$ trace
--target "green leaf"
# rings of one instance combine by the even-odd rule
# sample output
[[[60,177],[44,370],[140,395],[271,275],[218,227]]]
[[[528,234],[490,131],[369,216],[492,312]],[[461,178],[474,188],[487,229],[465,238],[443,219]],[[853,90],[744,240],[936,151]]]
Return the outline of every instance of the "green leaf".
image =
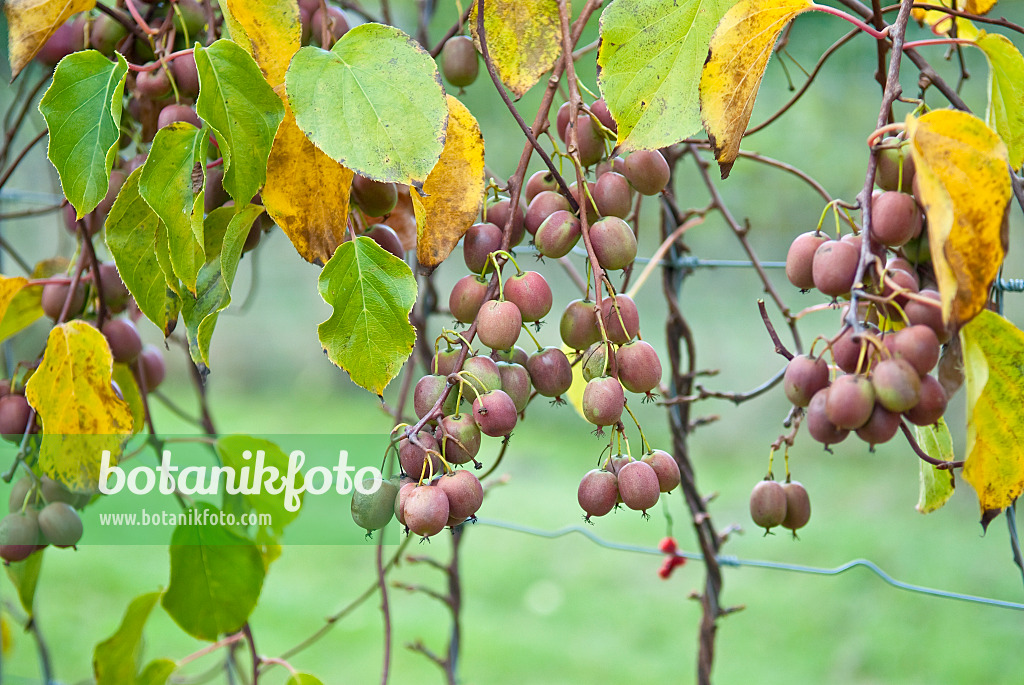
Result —
[[[601,41],[598,56],[598,85],[617,126],[619,148],[627,150],[656,149],[673,144],[702,129],[698,87],[711,36],[720,19],[733,4],[735,0],[678,0],[674,2],[659,0],[615,0],[603,11],[600,22]]]
[[[43,555],[43,551],[37,551],[22,561],[9,563],[6,567],[8,576],[17,591],[20,603],[29,616],[33,614],[34,597],[40,572]]]
[[[254,221],[264,209],[257,205],[248,205],[236,212],[233,208],[218,208],[208,215],[204,228],[206,262],[198,271],[196,296],[186,293],[182,296],[182,310],[191,356],[196,363],[209,367],[209,351],[211,338],[219,313],[229,305],[231,300],[230,291],[245,240]]]
[[[330,52],[314,47],[301,48],[294,56],[286,76],[287,97],[300,128],[313,143],[330,157],[358,173],[378,180],[408,184],[419,188],[439,158],[445,141],[448,110],[436,63],[418,43],[398,29],[368,22],[353,28],[337,41]]]
[[[43,315],[41,304],[42,286],[28,286],[19,290],[11,300],[0,322],[0,342],[10,338],[26,328]]]
[[[407,264],[379,246],[370,238],[363,236],[343,243],[324,267],[319,278],[320,296],[334,308],[332,316],[317,327],[320,342],[332,362],[348,372],[353,382],[379,396],[399,371],[411,353],[416,339],[416,333],[408,318],[417,296],[416,280]]]
[[[176,670],[177,665],[174,661],[167,659],[156,659],[149,663],[137,677],[135,681],[136,685],[165,685],[169,677]]]
[[[174,290],[169,287],[156,253],[167,250],[166,230],[158,216],[139,194],[139,180],[142,173],[141,168],[133,171],[124,184],[110,211],[105,226],[105,240],[123,281],[144,315],[167,336],[174,328],[180,308],[180,301]]]
[[[981,521],[984,527],[1024,492],[1024,333],[1005,318],[985,309],[961,329],[966,385],[967,421],[966,458],[962,476],[977,491],[982,516]]]
[[[92,211],[107,193],[112,166],[117,153],[123,94],[127,63],[118,52],[115,63],[96,50],[87,50],[69,55],[58,64],[52,82],[38,105],[49,129],[48,157],[58,172],[63,191],[80,218]]]
[[[170,262],[175,277],[180,279],[189,292],[195,293],[198,270],[203,265],[203,185],[204,175],[202,163],[205,158],[207,137],[204,129],[198,129],[188,123],[178,121],[157,131],[139,181],[139,193],[167,228]]]
[[[285,684],[287,685],[323,685],[322,681],[314,676],[307,673],[294,673]]]
[[[273,442],[248,436],[237,435],[220,437],[214,446],[223,466],[234,468],[236,473],[250,465],[243,457],[243,453],[247,450],[254,454],[261,449],[264,453],[264,462],[268,468],[275,468],[281,473],[288,472],[289,457]],[[288,511],[285,505],[287,494],[283,491],[277,494],[273,494],[264,488],[253,494],[241,494],[241,499],[245,503],[246,512],[266,513],[272,516],[272,532],[279,536],[286,526],[298,516],[299,511]],[[295,488],[301,488],[303,481],[301,474],[297,474]]]
[[[211,525],[210,521],[219,520],[220,511],[208,504],[200,502],[195,507],[197,525],[179,525],[173,533],[170,549],[170,582],[161,604],[175,622],[187,633],[199,639],[214,641],[219,635],[235,632],[243,626],[256,605],[262,586],[265,572],[260,552],[251,541],[222,525]]]
[[[942,507],[952,495],[955,488],[954,473],[948,469],[940,469],[920,459],[920,486],[919,501],[916,508],[920,513],[930,513]],[[916,439],[920,447],[931,457],[945,461],[953,461],[954,457],[952,438],[945,420],[941,418],[936,424],[931,426],[916,426]]]
[[[142,649],[142,629],[160,596],[160,592],[152,592],[137,597],[129,604],[119,628],[112,636],[95,646],[93,660],[93,668],[97,685],[122,685],[136,682],[137,665]]]
[[[978,46],[985,54],[990,65],[989,82],[989,100],[986,115],[986,121],[1000,136],[1008,148],[1011,167],[1018,170],[1024,162],[1024,57],[1011,41],[1003,35],[983,33],[975,40]]]
[[[220,39],[207,48],[196,45],[195,55],[200,81],[200,93],[196,105],[197,114],[214,130],[224,161],[224,187],[239,206],[251,201],[265,182],[267,162],[277,129],[284,116],[284,104],[264,78],[258,65],[244,49],[230,40]]]

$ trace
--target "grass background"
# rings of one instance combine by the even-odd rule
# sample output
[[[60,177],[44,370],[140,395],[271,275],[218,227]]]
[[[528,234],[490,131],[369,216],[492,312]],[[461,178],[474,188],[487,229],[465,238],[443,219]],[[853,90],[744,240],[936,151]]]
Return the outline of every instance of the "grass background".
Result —
[[[601,548],[575,534],[553,541],[480,524],[469,529],[462,548],[464,594],[463,635],[459,672],[466,683],[689,682],[695,669],[699,604],[688,597],[703,586],[701,564],[689,563],[664,582],[657,577],[658,557]],[[862,569],[828,578],[754,568],[725,568],[723,603],[747,607],[720,622],[715,667],[718,683],[1020,683],[1024,634],[1021,613],[898,591]],[[974,492],[962,481],[948,506],[926,517],[916,512],[918,462],[898,441],[870,453],[858,440],[841,444],[829,455],[802,434],[791,454],[792,472],[810,491],[814,514],[798,541],[751,530],[732,536],[723,551],[736,557],[832,567],[863,556],[905,582],[1021,602],[1021,573],[1013,566],[1003,517],[982,536]],[[299,260],[285,237],[275,230],[240,270],[236,293],[251,293],[249,304],[222,315],[214,340],[209,390],[215,418],[222,432],[357,433],[388,430],[391,424],[374,399],[356,388],[322,358],[315,327],[331,313],[316,293],[317,269]],[[36,611],[60,682],[88,682],[93,645],[114,632],[131,598],[167,585],[167,548],[82,546],[77,552],[47,550]],[[853,199],[863,183],[867,136],[875,124],[878,101],[872,40],[859,36],[828,63],[803,101],[767,131],[748,138],[745,147],[793,163],[817,178],[835,196]],[[499,470],[509,481],[489,494],[482,517],[549,530],[582,523],[574,495],[579,479],[597,460],[601,445],[569,407],[531,406]],[[372,547],[288,547],[271,569],[251,623],[260,653],[275,656],[310,634],[376,580]],[[751,269],[698,269],[682,287],[681,305],[696,335],[699,368],[720,370],[704,383],[713,389],[740,390],[755,386],[781,367],[756,312],[760,285]],[[702,492],[717,494],[710,508],[718,527],[749,526],[747,494],[766,469],[767,451],[788,408],[779,390],[738,407],[713,399],[697,407],[694,415],[717,414],[721,419],[695,432],[690,449]],[[823,203],[806,186],[775,170],[741,162],[720,188],[737,218],[751,218],[751,241],[762,260],[782,260],[791,237],[816,225]],[[380,679],[382,632],[377,600],[372,598],[291,662],[331,683],[368,683]],[[449,623],[445,607],[424,595],[392,590],[393,683],[441,681],[435,666],[402,646],[420,639],[436,652],[445,648]],[[664,498],[648,522],[629,510],[597,520],[593,531],[608,541],[652,547],[670,530],[685,550],[696,549],[684,504],[678,494]],[[499,174],[511,174],[521,148],[521,136],[484,77],[461,95],[484,129],[489,167]],[[3,235],[32,260],[73,252],[73,243],[54,218],[6,223]],[[806,68],[848,27],[828,16],[802,16],[789,42],[792,56]],[[200,647],[158,609],[147,624],[145,658],[179,658]],[[694,256],[739,260],[742,252],[722,222],[714,217],[688,237]],[[4,683],[40,682],[32,638],[20,632],[3,660]],[[772,60],[752,121],[761,121],[791,95],[779,60]],[[640,295],[644,336],[663,351],[664,306],[655,280]],[[10,186],[22,190],[60,189],[39,147]],[[182,357],[175,350],[165,392],[191,410],[195,403]],[[985,108],[985,63],[966,50],[970,72],[963,96],[978,112]],[[692,170],[682,170],[675,186],[684,204],[702,207],[708,198]],[[443,590],[438,571],[406,562],[393,579]],[[639,416],[654,445],[668,445],[663,410],[645,405]],[[37,355],[47,330],[40,324],[13,345],[14,360]],[[1005,276],[1020,277],[1020,213],[1014,214]],[[803,339],[835,331],[839,315],[824,313],[806,319]],[[961,396],[947,412],[959,455],[963,455],[964,411]],[[799,308],[818,300],[792,291],[778,269],[771,274],[790,305]],[[464,273],[458,255],[438,273],[440,293]],[[412,552],[447,559],[450,542],[442,535]],[[572,288],[556,269],[542,267],[562,302]],[[640,230],[642,251],[656,246],[650,206]],[[162,432],[182,430],[179,419],[159,408],[155,422]],[[1007,294],[1007,317],[1022,325],[1021,295]],[[955,65],[942,62],[942,47],[926,52],[943,74],[956,79]],[[1005,0],[996,8],[1013,20],[1024,17],[1020,4]],[[454,9],[446,6],[431,29],[436,37],[449,25]],[[539,87],[517,104],[528,120],[539,98]],[[583,59],[580,78],[594,90],[593,59]],[[219,653],[184,669],[195,674],[218,664]],[[410,26],[409,3],[395,3],[400,25]],[[906,67],[903,86],[914,97],[916,73]],[[540,341],[554,344],[558,331],[549,325]],[[286,673],[278,668],[265,682],[284,683]],[[0,594],[11,600],[11,584],[0,578]],[[335,516],[348,517],[347,501],[339,500]],[[158,331],[146,324],[146,338],[157,341]],[[944,104],[929,91],[928,104]]]

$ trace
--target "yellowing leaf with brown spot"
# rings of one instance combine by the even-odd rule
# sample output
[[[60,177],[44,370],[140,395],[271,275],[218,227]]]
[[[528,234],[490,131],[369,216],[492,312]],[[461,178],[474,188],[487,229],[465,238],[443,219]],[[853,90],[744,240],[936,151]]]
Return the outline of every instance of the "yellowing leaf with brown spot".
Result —
[[[353,175],[352,171],[330,158],[313,144],[298,127],[292,113],[288,111],[277,132],[268,161],[266,183],[261,195],[268,214],[283,230],[301,256],[308,261],[322,265],[330,259],[339,244],[344,241],[349,211],[349,197]]]
[[[1004,318],[986,309],[961,330],[967,398],[967,456],[962,476],[977,492],[985,526],[1024,491],[1024,333]]]
[[[421,266],[432,269],[444,261],[469,227],[480,210],[484,189],[484,141],[477,121],[465,106],[455,97],[447,95],[449,114],[445,144],[438,162],[427,177],[421,194],[415,190],[412,198],[417,224],[417,258]]]
[[[233,40],[246,50],[256,61],[269,84],[276,89],[284,83],[286,70],[293,55],[300,48],[301,30],[298,6],[295,0],[263,0],[256,2],[249,0],[227,0],[226,4],[229,11],[225,16]]]
[[[485,3],[484,16],[484,27],[489,54],[503,83],[510,89],[518,100],[550,70],[561,53],[561,34],[557,0],[489,0]],[[481,51],[480,38],[477,31],[477,5],[474,1],[468,22],[477,49]]]
[[[1005,257],[1004,235],[1006,215],[1012,191],[1008,170],[1008,155],[1006,145],[983,121],[968,113],[950,110],[935,110],[916,119],[908,115],[906,125],[915,164],[918,194],[927,215],[929,242],[933,265],[940,292],[944,319],[958,323],[968,322],[983,309],[988,299],[989,289]]]
[[[43,473],[75,491],[96,491],[103,451],[109,449],[111,464],[116,463],[124,442],[131,434],[134,425],[129,404],[117,397],[111,385],[113,362],[107,342],[99,331],[85,321],[73,321],[53,327],[49,335],[42,361],[26,385],[26,398],[40,418],[43,432],[39,455],[39,464]]]
[[[4,7],[8,25],[9,58],[13,80],[61,25],[65,23],[70,17],[80,12],[92,9],[95,5],[95,0],[6,0]]]
[[[739,152],[742,138],[750,119],[757,93],[777,37],[791,20],[799,14],[815,6],[810,0],[740,0],[724,16],[712,36],[699,87],[700,93],[701,115],[720,166],[722,178],[727,177]]]

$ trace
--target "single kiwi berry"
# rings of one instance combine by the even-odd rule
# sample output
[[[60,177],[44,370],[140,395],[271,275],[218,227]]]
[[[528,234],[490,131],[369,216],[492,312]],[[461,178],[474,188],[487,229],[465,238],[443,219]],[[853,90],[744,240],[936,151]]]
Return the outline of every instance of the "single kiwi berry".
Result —
[[[544,276],[535,271],[524,271],[506,279],[503,288],[505,298],[517,306],[524,322],[534,322],[538,321],[548,314],[552,306],[553,298],[551,289]]]
[[[899,139],[894,137],[887,137],[882,141],[878,154],[877,166],[875,180],[878,187],[886,191],[901,191],[907,193],[911,192],[915,175],[915,165],[910,146]]]
[[[171,63],[171,70],[178,88],[179,92],[188,97],[194,98],[198,95],[200,86],[197,66],[195,61],[194,54],[188,53],[175,58]]]
[[[578,242],[581,236],[581,224],[579,219],[568,210],[559,210],[547,217],[538,228],[534,238],[534,243],[538,251],[542,256],[552,258],[560,258],[569,253]]]
[[[357,526],[369,532],[382,529],[389,523],[394,516],[394,503],[398,493],[398,478],[381,481],[378,488],[371,493],[367,494],[355,489],[352,495],[351,506],[351,515]],[[367,478],[362,481],[363,490],[368,490],[373,487],[374,478]]]
[[[461,351],[461,348],[455,347],[449,347],[446,349],[436,351],[430,362],[429,370],[434,374],[446,376],[454,372],[456,362]]]
[[[820,390],[827,387],[829,383],[829,372],[828,365],[822,357],[816,359],[806,355],[799,355],[793,357],[788,364],[783,379],[784,391],[787,397],[795,406],[804,407],[808,406],[812,397]]]
[[[566,130],[571,114],[570,102],[565,102],[557,109],[555,128],[560,139],[563,143],[567,142],[565,134]]]
[[[533,385],[538,393],[546,397],[558,398],[568,390],[572,383],[572,369],[567,357],[558,347],[546,347],[531,355],[528,359],[526,367]]]
[[[405,507],[408,497],[418,485],[416,480],[412,479],[407,480],[403,478],[400,482],[399,489],[394,501],[394,512],[395,518],[399,521],[401,525],[406,526],[404,514]]]
[[[595,303],[588,300],[577,299],[569,302],[564,311],[560,320],[560,335],[562,340],[568,347],[578,350],[583,350],[601,339],[601,334],[597,322],[597,308]]]
[[[909,410],[917,404],[920,398],[921,383],[919,374],[911,364],[903,359],[886,359],[874,366],[871,375],[871,384],[874,389],[874,393],[879,403],[890,411],[898,414]]]
[[[489,281],[476,275],[469,274],[463,277],[453,286],[449,296],[449,309],[454,318],[461,323],[472,324],[485,300]]]
[[[85,15],[79,15],[73,20],[65,23],[58,27],[46,42],[35,55],[36,60],[49,67],[55,66],[61,59],[70,54],[84,49],[84,27]]]
[[[618,377],[625,389],[631,392],[649,395],[657,388],[662,376],[662,366],[656,351],[647,341],[633,340],[619,347],[615,353]]]
[[[480,395],[473,401],[473,417],[483,434],[493,437],[498,437],[508,435],[516,425],[518,412],[513,401],[509,395],[501,390],[494,390]]]
[[[878,348],[867,340],[866,334],[855,334],[852,327],[847,327],[832,345],[832,350],[837,366],[846,373],[855,373],[860,362],[863,349],[864,355],[863,368],[867,368],[878,360]]]
[[[114,262],[101,262],[98,269],[103,297],[109,311],[116,314],[126,310],[130,297],[130,293],[124,284]]]
[[[28,476],[22,476],[12,487],[8,502],[9,508],[9,512],[16,513],[21,511],[23,507],[34,508],[42,504],[41,489],[36,489],[33,493],[33,480]],[[26,499],[30,500],[26,503]]]
[[[635,151],[626,158],[623,174],[637,191],[644,195],[656,195],[666,188],[670,179],[670,172],[667,162],[659,150],[643,151]]]
[[[589,234],[594,253],[603,269],[610,270],[618,270],[624,268],[633,262],[637,254],[637,244],[635,235],[631,227],[622,219],[615,216],[603,218],[593,224],[589,230]]]
[[[423,418],[431,411],[447,387],[448,383],[446,376],[429,374],[420,378],[414,389],[414,410],[418,418]],[[459,394],[453,389],[448,395],[440,410],[446,415],[455,413]]]
[[[157,128],[164,128],[174,123],[182,122],[190,124],[198,128],[202,128],[202,123],[194,109],[188,105],[171,103],[167,105],[160,110],[157,121]]]
[[[585,194],[581,195],[578,182],[573,182],[569,187],[570,194],[577,204],[581,209],[585,207],[588,224],[592,224],[600,218],[593,199],[596,189],[596,183],[592,182],[587,182],[587,188],[589,195]]]
[[[810,435],[817,441],[827,446],[841,442],[848,436],[849,430],[840,428],[831,422],[826,413],[826,405],[829,389],[825,388],[817,392],[812,398],[806,410],[806,424]]]
[[[440,451],[438,443],[432,434],[426,431],[420,431],[416,436],[416,442],[405,436],[399,442],[399,459],[403,472],[414,479],[427,478],[442,472],[443,466],[438,455]],[[426,462],[429,456],[429,463]]]
[[[824,235],[815,231],[798,235],[791,244],[787,253],[785,270],[788,279],[793,285],[802,290],[809,290],[815,287],[813,276],[813,261],[815,253],[819,246],[829,239]]]
[[[70,281],[66,283],[49,283],[43,286],[41,297],[41,306],[44,312],[50,319],[57,321],[63,309],[65,302],[70,291]],[[76,287],[68,308],[67,319],[73,318],[82,311],[86,300],[85,286],[80,282]]]
[[[481,273],[488,264],[490,254],[501,249],[502,231],[497,225],[489,222],[473,224],[465,234],[463,244],[463,255],[467,268],[473,273]]]
[[[604,97],[596,99],[590,106],[590,110],[598,119],[603,126],[613,132],[617,132],[617,125],[608,108]]]
[[[645,512],[657,504],[661,494],[659,479],[657,474],[651,465],[643,461],[630,461],[621,467],[617,473],[617,480],[619,495],[625,505],[631,509]]]
[[[584,351],[580,361],[581,365],[581,373],[584,381],[588,382],[593,379],[608,375],[613,371],[612,363],[608,356],[609,352],[609,344],[602,341],[598,341],[593,344]]]
[[[655,449],[643,457],[642,461],[650,465],[654,470],[657,476],[659,484],[659,488],[661,492],[671,492],[681,481],[681,474],[677,463],[673,457],[665,451]]]
[[[609,471],[597,469],[592,469],[582,478],[578,488],[578,503],[586,514],[587,521],[594,516],[604,516],[615,507],[618,497],[617,477]]]
[[[525,367],[528,355],[524,349],[518,345],[505,350],[492,350],[490,356],[496,362],[508,362],[518,364]]]
[[[781,524],[785,528],[794,532],[803,527],[809,522],[811,511],[809,496],[804,486],[799,481],[788,481],[782,485],[786,498],[786,514]]]
[[[606,298],[602,300],[602,317],[606,332],[610,341],[616,344],[624,344],[635,338],[639,330],[639,315],[635,301],[627,295],[620,294],[612,298]]]
[[[540,192],[547,191],[556,191],[558,188],[558,184],[551,172],[545,169],[534,173],[528,180],[525,186],[525,194],[528,203],[532,203],[532,201]]]
[[[405,252],[401,239],[392,227],[385,224],[376,223],[370,226],[364,234],[365,236],[370,238],[382,248],[399,259],[404,260]]]
[[[931,289],[922,289],[918,294],[918,298],[911,299],[904,307],[904,311],[911,325],[926,325],[934,331],[940,344],[944,344],[950,341],[952,334],[950,329],[943,321],[940,296],[937,290]]]
[[[454,36],[447,40],[441,54],[441,67],[446,80],[454,86],[461,88],[471,85],[477,78],[479,71],[479,62],[477,52],[471,38],[467,36]]]
[[[135,96],[143,100],[154,101],[164,99],[172,94],[170,79],[163,65],[157,62],[151,62],[144,65],[147,69],[136,74],[134,89]]]
[[[429,537],[441,532],[446,527],[449,517],[449,504],[448,497],[442,489],[435,485],[423,485],[414,487],[407,495],[404,503],[403,512],[405,524],[411,532],[424,537]]]
[[[751,518],[755,524],[768,530],[783,523],[786,518],[787,508],[787,500],[786,493],[782,485],[772,480],[762,480],[754,486],[750,497],[749,506]]]
[[[449,506],[449,517],[464,519],[475,515],[483,502],[483,488],[478,478],[470,472],[464,469],[459,469],[453,473],[443,476],[437,480],[436,485],[448,496]]]
[[[918,324],[909,326],[902,329],[893,336],[892,351],[895,357],[904,359],[913,366],[920,376],[925,376],[937,365],[941,351],[938,338],[930,327]]]
[[[545,190],[541,192],[529,202],[525,217],[525,228],[531,235],[535,235],[543,221],[556,211],[571,211],[571,206],[568,200],[558,192]]]
[[[140,383],[140,388],[144,388],[147,393],[156,389],[164,381],[166,374],[166,367],[163,354],[157,346],[148,344],[143,347],[133,371],[141,367],[141,373],[137,373]]]
[[[598,177],[594,192],[594,199],[597,211],[602,216],[612,216],[624,219],[628,216],[632,206],[632,201],[630,185],[624,176],[615,172],[607,172]]]
[[[891,440],[899,429],[900,421],[900,414],[891,412],[876,401],[869,419],[864,425],[856,429],[856,433],[862,440],[870,445],[882,444]]]
[[[917,404],[905,412],[906,418],[915,425],[926,426],[936,423],[944,414],[948,400],[947,394],[940,381],[931,375],[927,375],[921,378],[920,398]]]
[[[853,244],[839,240],[827,240],[818,247],[814,254],[812,266],[812,276],[814,285],[820,292],[831,297],[839,297],[849,293],[854,283],[856,276],[856,270],[860,255],[858,250]]]
[[[477,335],[480,342],[490,348],[503,350],[513,347],[518,339],[523,323],[521,312],[514,302],[507,300],[491,300],[486,302],[481,306],[476,318],[477,326]]]
[[[462,464],[472,461],[479,451],[481,444],[481,434],[479,429],[470,413],[461,413],[442,417],[439,423],[439,427],[436,438],[440,444],[442,453],[450,464]]]
[[[28,426],[31,415],[31,408],[24,396],[13,394],[0,398],[0,434],[8,441],[20,443]]]
[[[40,540],[40,534],[37,514],[34,509],[29,512],[21,513],[12,513],[0,519],[0,558],[10,562],[22,561],[35,551]]]
[[[463,364],[463,371],[466,372],[464,379],[480,394],[501,388],[501,378],[498,366],[493,360],[486,356],[476,355],[466,359]]]
[[[585,167],[589,167],[599,162],[604,155],[604,139],[601,132],[588,114],[582,113],[576,118],[576,132],[580,162]],[[567,128],[563,136],[567,146],[573,142],[570,133]]]
[[[486,208],[486,221],[492,222],[504,231],[511,215],[511,199],[503,198]],[[515,218],[512,224],[509,246],[514,247],[521,242],[525,234],[525,215],[523,203],[519,202],[517,206]]]
[[[875,392],[873,384],[866,376],[858,374],[846,374],[835,379],[827,390],[828,394],[825,408],[826,414],[830,422],[841,429],[853,430],[864,425],[870,417],[875,403]]]
[[[381,182],[359,175],[355,175],[352,182],[351,191],[351,198],[367,216],[380,217],[387,215],[395,209],[398,201],[398,195],[397,188],[394,183]]]
[[[885,191],[872,199],[871,220],[871,234],[874,239],[889,247],[900,247],[920,234],[922,227],[922,212],[911,194],[892,191]]]
[[[82,538],[82,518],[68,502],[52,502],[39,510],[39,531],[46,542],[55,547],[75,547]]]
[[[617,378],[606,376],[599,378],[595,378],[588,382],[584,389],[582,400],[583,413],[587,421],[599,427],[614,425],[621,418],[625,400],[622,386]]]
[[[90,35],[90,41],[91,47],[108,57],[112,57],[116,46],[127,34],[127,29],[118,21],[104,14],[101,14],[93,19]]]
[[[525,365],[517,362],[507,362],[501,361],[497,363],[501,379],[501,389],[512,398],[517,413],[522,413],[528,404],[532,390],[531,377]]]
[[[105,322],[102,328],[102,332],[108,343],[115,362],[130,364],[134,363],[142,351],[143,342],[134,323],[129,318],[112,318]]]

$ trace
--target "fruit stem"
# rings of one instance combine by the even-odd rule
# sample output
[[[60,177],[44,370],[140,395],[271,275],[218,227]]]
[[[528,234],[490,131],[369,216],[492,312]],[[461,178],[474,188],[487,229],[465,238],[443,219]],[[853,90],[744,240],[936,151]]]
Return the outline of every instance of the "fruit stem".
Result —
[[[770,449],[768,471],[764,480],[774,480],[773,470],[773,466],[774,456],[776,450],[776,446],[772,445]]]
[[[481,385],[481,387],[486,387],[479,378],[471,372],[463,370],[453,374],[461,381],[459,391],[461,392],[463,383],[467,384],[473,392],[476,398],[479,400],[480,394],[472,383],[468,383],[462,376],[467,376]]]
[[[497,258],[500,255],[511,257],[507,251],[499,250],[488,254],[488,260],[494,265],[495,271],[498,276],[498,298],[501,302],[505,299],[503,293],[503,283],[500,276],[500,269]],[[481,274],[481,278],[483,278],[487,268],[485,263],[483,272]],[[518,269],[517,264],[516,267]]]
[[[496,256],[501,256],[512,262],[517,270],[517,275],[521,275],[523,271],[519,266],[513,255],[509,252],[504,250],[499,250],[489,255],[493,258],[496,258]]]
[[[624,404],[624,408],[632,419],[638,430],[641,440],[641,448],[644,453],[648,453],[654,451],[648,441],[642,428],[639,422],[629,407],[628,402]]]
[[[530,331],[528,323],[524,322],[522,325],[523,331],[524,329],[537,347],[539,352],[545,349],[540,344],[534,334]]]

